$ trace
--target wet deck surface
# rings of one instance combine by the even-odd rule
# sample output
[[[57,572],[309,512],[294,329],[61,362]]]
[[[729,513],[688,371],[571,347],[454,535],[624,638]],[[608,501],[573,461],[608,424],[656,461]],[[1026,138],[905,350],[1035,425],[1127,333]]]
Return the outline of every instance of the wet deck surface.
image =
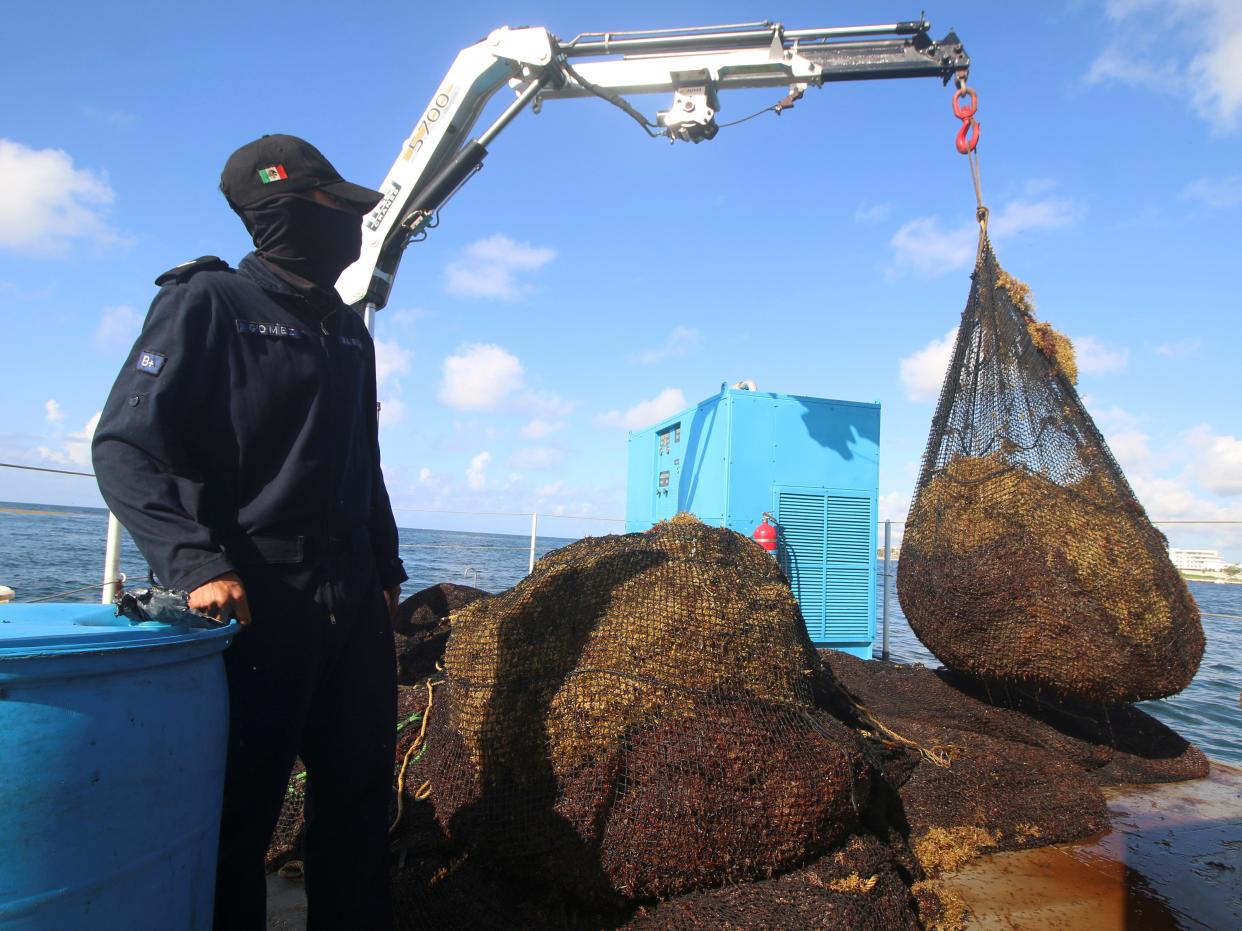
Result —
[[[1105,788],[1114,830],[1092,841],[988,856],[965,866],[944,880],[965,899],[973,914],[968,926],[990,929],[1047,929],[1106,931],[1113,929],[1242,929],[1242,770],[1215,765],[1207,779],[1165,785]]]
[[[1242,770],[1214,764],[1209,778],[1174,784],[1106,788],[1113,830],[1088,842],[983,857],[943,879],[965,899],[972,913],[967,927],[985,929],[1061,929],[1065,931],[1155,931],[1174,929],[1242,930]],[[302,884],[274,874],[268,877],[269,927],[273,931],[298,931],[305,927],[306,910]]]
[[[301,931],[306,927],[307,911],[303,882],[287,879],[278,873],[271,873],[267,878],[267,909],[268,913],[267,928],[271,931]]]

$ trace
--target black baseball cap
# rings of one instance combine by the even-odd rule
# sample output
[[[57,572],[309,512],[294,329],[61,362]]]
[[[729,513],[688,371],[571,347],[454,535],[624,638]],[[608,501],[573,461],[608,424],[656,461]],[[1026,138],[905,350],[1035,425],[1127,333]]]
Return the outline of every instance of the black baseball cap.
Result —
[[[220,189],[234,210],[248,208],[272,196],[303,193],[319,188],[355,206],[360,214],[366,214],[383,198],[380,192],[346,181],[317,148],[299,137],[281,134],[269,134],[242,146],[229,157],[221,174]]]

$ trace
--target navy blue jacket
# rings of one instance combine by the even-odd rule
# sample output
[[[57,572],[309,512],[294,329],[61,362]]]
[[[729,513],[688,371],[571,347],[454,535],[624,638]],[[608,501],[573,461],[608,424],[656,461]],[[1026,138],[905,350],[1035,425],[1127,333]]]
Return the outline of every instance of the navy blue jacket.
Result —
[[[398,555],[397,531],[379,465],[374,345],[361,319],[341,302],[316,308],[251,253],[233,270],[220,261],[201,261],[164,276],[141,333],[108,398],[93,438],[94,466],[104,500],[129,531],[164,585],[188,591],[236,567],[224,549],[238,537],[305,538],[311,550],[316,542],[368,535],[382,586],[387,588],[407,579]]]

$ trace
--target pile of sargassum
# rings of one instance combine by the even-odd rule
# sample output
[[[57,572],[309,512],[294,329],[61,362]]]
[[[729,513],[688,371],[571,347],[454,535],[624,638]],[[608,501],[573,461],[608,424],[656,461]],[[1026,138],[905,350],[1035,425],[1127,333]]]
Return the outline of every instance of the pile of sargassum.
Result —
[[[1190,778],[1207,771],[1203,755],[1145,714],[1060,705],[943,671],[869,663],[813,647],[777,562],[742,536],[681,516],[646,533],[583,540],[548,555],[520,585],[495,597],[440,585],[408,601],[398,628],[403,665],[398,760],[402,797],[393,839],[397,922],[401,927],[902,928],[960,926],[963,907],[934,877],[980,853],[1058,842],[1098,832],[1108,823],[1100,784]],[[283,831],[272,851],[272,866],[298,857],[299,823],[296,776]]]
[[[910,625],[947,669],[893,666],[814,649],[780,564],[746,538],[681,515],[644,533],[584,539],[544,557],[525,580],[499,596],[442,584],[413,596],[398,618],[400,695],[392,865],[398,927],[738,929],[763,928],[957,928],[965,906],[936,877],[981,854],[1080,839],[1108,826],[1101,784],[1186,780],[1208,773],[1203,754],[1128,702],[1175,693],[1189,683],[1203,654],[1203,634],[1192,598],[1073,387],[1075,368],[1070,342],[1034,317],[1027,289],[1003,272],[985,240],[933,425],[898,569],[899,594]],[[287,868],[299,855],[304,774],[296,773],[269,861]]]

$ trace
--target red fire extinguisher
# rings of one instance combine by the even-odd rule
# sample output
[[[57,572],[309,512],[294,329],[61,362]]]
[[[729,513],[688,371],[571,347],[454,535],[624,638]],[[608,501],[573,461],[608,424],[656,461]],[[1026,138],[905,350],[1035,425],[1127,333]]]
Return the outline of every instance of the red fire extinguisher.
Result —
[[[761,524],[757,526],[753,533],[753,539],[766,551],[774,555],[776,554],[778,547],[776,526],[770,522],[772,519],[770,514],[765,512]]]

